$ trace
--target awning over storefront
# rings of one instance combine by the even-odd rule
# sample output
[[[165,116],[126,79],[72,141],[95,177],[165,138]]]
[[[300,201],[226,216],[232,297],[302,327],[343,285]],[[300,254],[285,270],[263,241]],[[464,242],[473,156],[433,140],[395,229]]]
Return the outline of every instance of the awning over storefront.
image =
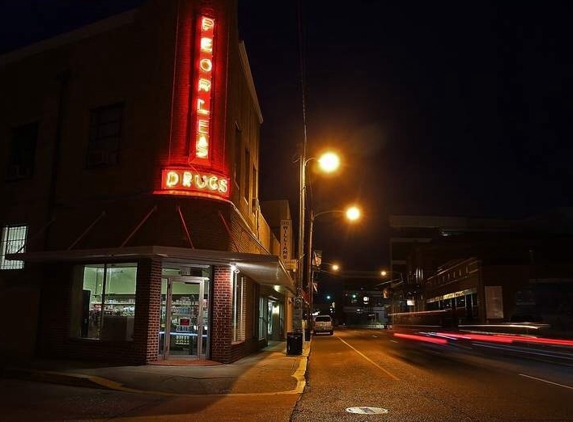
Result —
[[[163,259],[178,262],[186,262],[191,261],[195,263],[213,265],[235,265],[237,269],[258,283],[284,289],[296,295],[295,283],[277,256],[265,254],[238,253],[234,252],[156,246],[139,246],[137,247],[129,247],[98,249],[29,252],[6,255],[7,259],[21,260],[28,262],[61,262],[80,261],[84,262],[103,261],[118,261],[133,260],[142,258],[159,257]]]

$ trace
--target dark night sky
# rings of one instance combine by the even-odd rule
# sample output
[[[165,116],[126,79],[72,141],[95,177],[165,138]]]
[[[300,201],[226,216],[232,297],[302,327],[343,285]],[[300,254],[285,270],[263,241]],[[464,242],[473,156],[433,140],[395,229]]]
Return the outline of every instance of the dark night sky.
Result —
[[[340,260],[353,269],[376,269],[386,264],[387,222],[389,214],[455,215],[520,218],[555,208],[572,206],[571,131],[571,106],[573,63],[571,56],[571,26],[566,2],[451,2],[360,0],[345,2],[320,0],[294,1],[240,0],[240,36],[244,38],[264,118],[261,140],[261,200],[290,198],[294,218],[298,212],[298,165],[292,161],[303,138],[301,79],[301,50],[303,59],[309,156],[330,145],[341,151],[345,163],[339,175],[326,177],[309,173],[316,212],[341,208],[351,201],[363,206],[366,218],[354,227],[329,214],[316,221],[315,246],[325,251],[324,261]],[[0,51],[32,41],[48,34],[60,32],[139,4],[142,0],[0,0]]]
[[[329,143],[344,150],[345,167],[339,177],[313,178],[314,207],[317,211],[338,208],[352,199],[364,206],[365,219],[358,227],[348,228],[342,221],[325,217],[316,223],[315,246],[325,251],[325,261],[340,260],[358,269],[378,268],[386,263],[386,228],[388,214],[446,215],[521,218],[557,207],[572,206],[571,131],[571,108],[569,103],[572,92],[571,28],[565,2],[498,2],[356,1],[352,2],[306,1],[281,3],[252,0],[242,0],[240,31],[245,41],[264,116],[262,154],[266,167],[261,168],[263,198],[281,197],[285,191],[276,189],[276,179],[288,187],[296,215],[297,180],[296,167],[290,160],[303,136],[301,82],[298,16],[302,9],[303,51],[307,105],[308,146],[312,150]]]

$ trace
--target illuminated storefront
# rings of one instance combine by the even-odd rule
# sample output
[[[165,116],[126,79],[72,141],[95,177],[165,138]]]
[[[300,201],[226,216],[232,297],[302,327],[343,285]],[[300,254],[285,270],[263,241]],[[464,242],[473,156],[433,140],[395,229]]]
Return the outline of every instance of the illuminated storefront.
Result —
[[[26,309],[31,309],[16,332],[5,322],[10,341],[0,345],[0,352],[26,354],[37,353],[40,357],[101,360],[142,365],[164,359],[207,359],[230,363],[286,337],[290,300],[295,294],[294,281],[280,259],[279,241],[260,210],[258,190],[259,130],[262,118],[245,50],[230,22],[236,22],[235,8],[225,0],[210,1],[208,8],[196,0],[173,2],[146,2],[139,8],[69,33],[54,44],[36,46],[44,54],[15,56],[4,74],[13,83],[3,86],[3,100],[8,104],[26,93],[29,104],[39,101],[18,75],[30,71],[37,80],[61,81],[59,104],[66,107],[42,117],[46,121],[28,134],[37,134],[39,144],[54,139],[48,129],[57,127],[61,137],[58,148],[60,167],[56,178],[51,172],[52,156],[38,154],[38,170],[28,178],[3,185],[4,194],[14,199],[0,216],[6,234],[24,226],[24,238],[5,248],[2,258],[6,268],[0,275],[18,281],[10,295],[29,297]],[[68,84],[53,69],[72,65],[73,82]],[[92,67],[90,59],[105,54],[116,59]],[[0,301],[5,312],[13,313],[24,304]],[[36,116],[34,110],[23,110],[14,123]],[[35,192],[47,190],[46,199]]]

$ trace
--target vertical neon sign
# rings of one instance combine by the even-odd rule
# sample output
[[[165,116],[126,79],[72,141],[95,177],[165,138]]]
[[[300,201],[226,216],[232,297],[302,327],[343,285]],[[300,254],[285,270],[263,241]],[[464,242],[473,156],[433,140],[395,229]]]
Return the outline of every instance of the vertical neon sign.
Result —
[[[195,77],[190,87],[186,84],[185,89],[189,88],[189,104],[191,113],[187,115],[190,129],[189,137],[185,139],[188,149],[177,157],[177,164],[167,166],[162,168],[160,189],[154,191],[155,194],[174,195],[186,195],[198,197],[206,197],[214,199],[228,199],[230,195],[230,179],[226,171],[217,159],[217,149],[213,144],[211,136],[214,131],[213,108],[213,88],[215,19],[200,15],[197,20],[195,38],[195,45],[191,52],[193,58],[192,70]],[[187,83],[187,72],[181,83]],[[181,162],[187,160],[186,165]],[[186,72],[192,69],[185,68]]]
[[[189,161],[200,160],[205,160],[209,159],[210,149],[211,117],[211,109],[213,70],[214,29],[215,23],[214,19],[201,16],[199,20],[199,46],[196,61],[196,69],[197,73],[196,84],[194,92],[196,98],[194,108],[196,119],[194,135],[195,146]]]

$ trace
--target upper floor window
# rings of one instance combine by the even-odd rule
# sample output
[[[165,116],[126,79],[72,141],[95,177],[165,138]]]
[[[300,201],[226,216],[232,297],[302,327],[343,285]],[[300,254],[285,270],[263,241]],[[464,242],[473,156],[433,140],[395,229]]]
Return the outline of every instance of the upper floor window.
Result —
[[[122,103],[101,107],[91,110],[90,115],[90,122],[89,139],[87,153],[87,167],[92,167],[114,165],[118,164],[119,149],[122,129],[124,106],[123,102]]]
[[[243,193],[244,197],[247,201],[249,200],[250,186],[250,177],[251,175],[249,170],[250,166],[250,155],[249,150],[245,150],[244,155],[244,170],[243,174],[244,178],[243,187]]]
[[[25,245],[28,227],[25,225],[9,225],[2,228],[2,236],[0,246],[0,270],[21,269],[24,267],[24,262],[19,260],[12,260],[6,259],[6,255],[21,252],[25,252]]]
[[[235,148],[235,157],[233,165],[233,175],[234,181],[238,186],[239,182],[241,165],[241,156],[240,151],[241,153],[242,139],[242,133],[237,123],[235,123],[235,132],[234,136]]]
[[[31,177],[33,173],[36,147],[39,126],[38,122],[35,122],[14,128],[12,132],[12,137],[10,141],[10,152],[6,176],[6,180],[17,180]]]
[[[253,190],[252,194],[253,198],[252,212],[254,213],[256,212],[258,208],[257,193],[257,171],[255,167],[253,165],[252,172],[252,184]]]

